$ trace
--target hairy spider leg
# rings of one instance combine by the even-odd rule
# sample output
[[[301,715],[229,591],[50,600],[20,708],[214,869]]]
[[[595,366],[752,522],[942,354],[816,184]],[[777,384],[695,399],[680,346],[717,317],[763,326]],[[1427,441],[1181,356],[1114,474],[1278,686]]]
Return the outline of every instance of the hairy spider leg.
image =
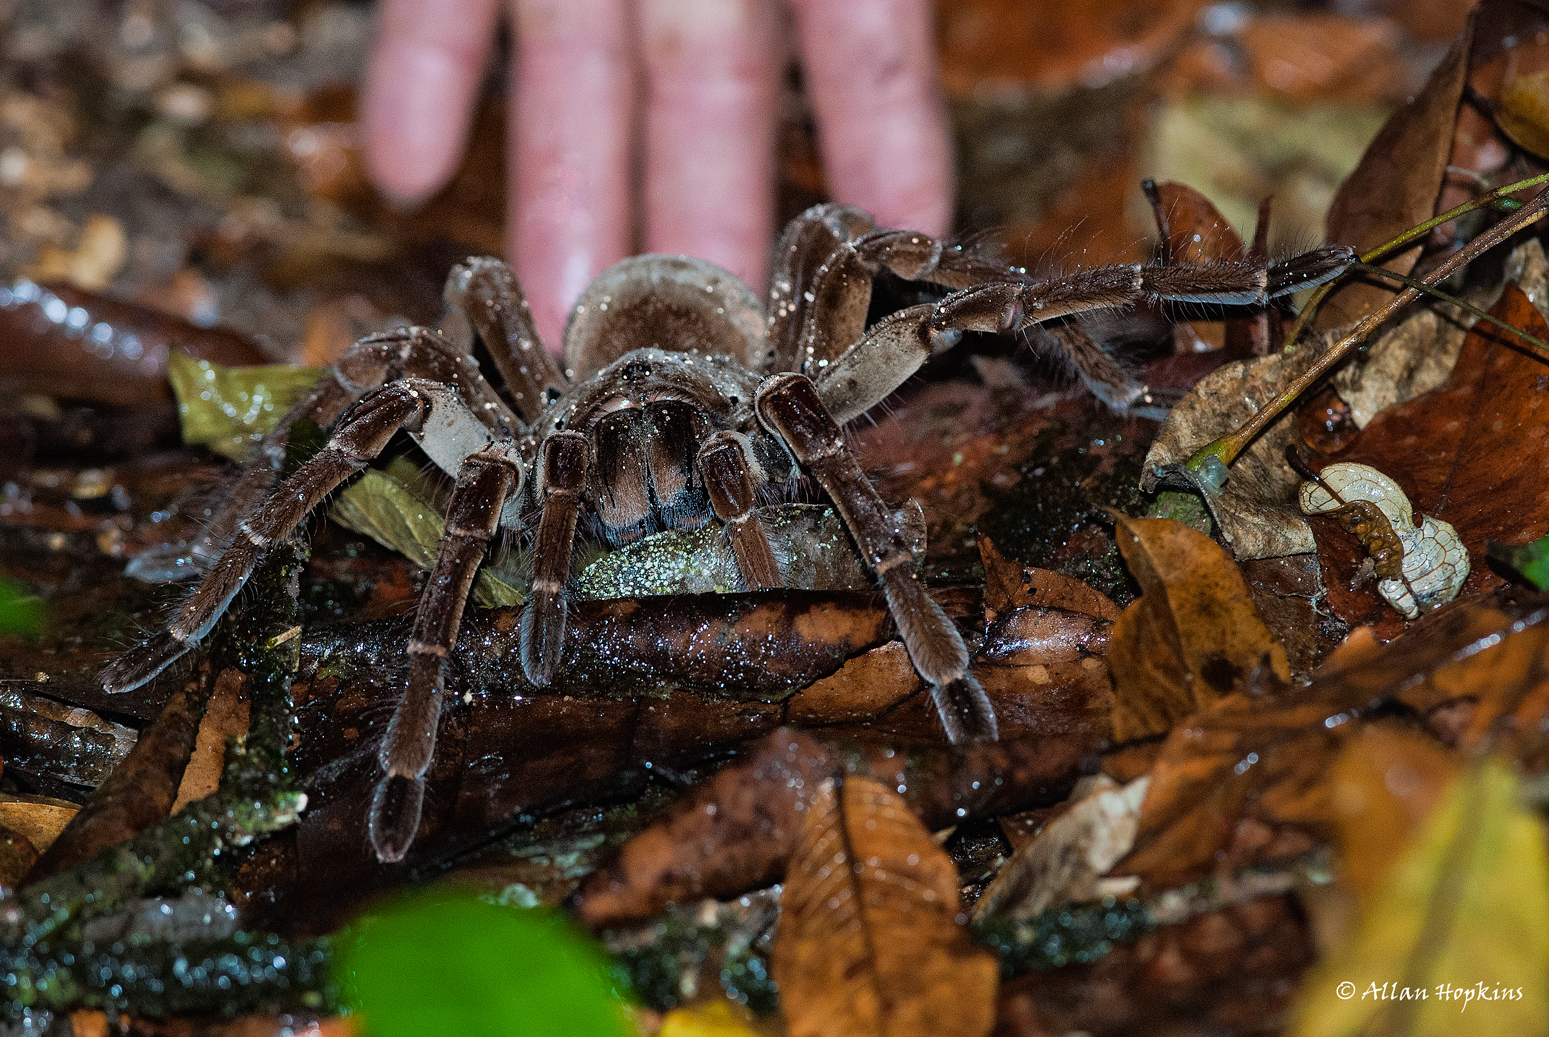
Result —
[[[398,430],[420,430],[433,404],[450,393],[437,384],[419,380],[404,380],[376,389],[361,400],[338,427],[324,449],[294,472],[238,529],[232,543],[161,634],[122,655],[100,673],[104,688],[110,693],[126,692],[145,683],[189,650],[210,631],[243,586],[269,546],[285,536],[336,487],[375,458]]]
[[[749,455],[745,436],[724,430],[708,438],[696,456],[696,463],[716,517],[722,524],[748,590],[774,589],[784,585],[766,534],[755,513],[757,487],[763,480],[756,464]]]
[[[926,591],[915,570],[916,556],[899,524],[865,474],[809,378],[796,372],[772,375],[759,390],[756,406],[760,421],[787,444],[802,466],[812,473],[834,503],[870,569],[879,577],[889,608],[915,669],[929,682],[949,740],[955,744],[998,738],[996,716],[987,696],[968,671],[968,651],[956,626]]]
[[[565,585],[568,581],[575,531],[588,469],[587,440],[581,433],[555,431],[544,441],[538,469],[541,514],[535,546],[531,596],[521,620],[520,650],[523,670],[530,681],[541,688],[550,684],[561,662],[567,621]]]
[[[421,594],[414,628],[407,649],[410,665],[407,685],[390,721],[378,758],[384,774],[375,788],[369,816],[369,836],[379,861],[401,861],[419,828],[427,773],[432,762],[445,690],[445,666],[454,644],[470,588],[490,540],[500,525],[506,501],[521,492],[522,472],[519,458],[508,440],[471,455],[463,462],[448,508],[445,532],[433,570]]]

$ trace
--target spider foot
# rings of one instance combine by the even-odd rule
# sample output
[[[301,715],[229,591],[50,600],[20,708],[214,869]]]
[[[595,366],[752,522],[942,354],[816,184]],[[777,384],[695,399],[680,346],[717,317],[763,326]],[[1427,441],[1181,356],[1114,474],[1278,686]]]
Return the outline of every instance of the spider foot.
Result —
[[[369,816],[369,837],[377,858],[384,863],[396,863],[403,859],[420,825],[425,786],[423,779],[399,775],[387,775],[376,784]]]
[[[107,694],[122,694],[144,685],[193,648],[192,644],[179,639],[169,631],[162,631],[147,641],[124,652],[100,672],[99,677]]]
[[[973,742],[998,740],[998,726],[994,709],[981,685],[966,672],[960,679],[944,684],[933,684],[931,688],[932,699],[946,729],[949,740],[954,746]]]
[[[566,603],[558,592],[536,590],[522,617],[520,629],[520,657],[524,675],[537,687],[549,687],[559,669],[562,656],[566,623]]]

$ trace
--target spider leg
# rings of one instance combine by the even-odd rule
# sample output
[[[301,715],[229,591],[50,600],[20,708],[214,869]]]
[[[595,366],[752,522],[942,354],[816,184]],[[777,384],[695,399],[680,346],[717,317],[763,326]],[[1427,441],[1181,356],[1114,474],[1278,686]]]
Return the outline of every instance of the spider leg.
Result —
[[[340,424],[325,447],[287,479],[248,519],[240,523],[231,544],[163,632],[121,655],[100,674],[108,693],[126,692],[145,683],[193,647],[211,630],[253,571],[268,546],[286,535],[339,484],[365,467],[400,429],[416,431],[455,394],[436,383],[405,379],[385,386],[364,396]]]
[[[553,432],[544,442],[538,468],[541,514],[535,548],[531,597],[522,617],[520,646],[523,671],[533,684],[542,687],[551,683],[561,661],[567,619],[565,586],[569,578],[574,536],[588,468],[587,441],[583,435],[573,432]]]
[[[811,472],[833,501],[869,567],[880,579],[890,610],[915,669],[932,685],[932,695],[952,743],[998,738],[995,713],[983,690],[968,672],[968,653],[959,631],[937,603],[929,597],[915,570],[915,555],[902,530],[842,438],[839,427],[810,379],[795,372],[772,375],[759,390],[756,406],[761,422],[784,440],[802,466]]]
[[[466,324],[471,323],[502,376],[515,409],[522,420],[531,425],[545,406],[565,390],[569,383],[537,333],[527,301],[513,272],[503,261],[492,257],[472,257],[454,266],[447,279],[443,295],[448,311],[446,325],[454,341],[468,338]]]
[[[696,461],[714,513],[722,523],[748,590],[780,588],[783,584],[768,538],[755,513],[757,464],[748,456],[744,439],[734,432],[720,432],[709,438],[697,454]]]
[[[378,758],[384,774],[376,786],[369,817],[369,835],[379,861],[401,861],[419,826],[427,772],[432,761],[444,694],[444,673],[474,576],[501,518],[506,500],[520,491],[521,467],[513,449],[497,444],[464,460],[448,508],[446,530],[435,565],[422,594],[408,650],[410,665],[407,687],[391,718]]]

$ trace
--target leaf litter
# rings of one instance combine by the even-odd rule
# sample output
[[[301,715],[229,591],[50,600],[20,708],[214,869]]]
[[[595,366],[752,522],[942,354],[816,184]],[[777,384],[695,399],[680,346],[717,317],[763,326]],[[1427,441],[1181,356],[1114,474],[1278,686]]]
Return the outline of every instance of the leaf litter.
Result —
[[[123,560],[169,539],[193,540],[210,464],[168,482],[150,453],[182,449],[148,405],[161,389],[88,361],[52,376],[18,361],[4,502],[6,566],[58,616],[113,615],[113,630],[79,636],[49,627],[0,648],[16,714],[39,713],[24,743],[5,743],[2,880],[21,887],[5,935],[39,949],[17,976],[64,975],[90,933],[142,930],[149,943],[105,962],[120,979],[190,952],[218,963],[294,939],[293,994],[244,987],[247,1007],[315,1018],[331,1010],[328,936],[370,895],[439,878],[472,885],[503,906],[563,902],[607,937],[641,1007],[633,1025],[645,1033],[1112,1033],[1164,1028],[1350,1034],[1378,1020],[1409,1033],[1543,1029],[1545,728],[1544,604],[1531,584],[1546,532],[1540,404],[1549,366],[1531,346],[1443,302],[1401,313],[1314,395],[1263,434],[1184,524],[1144,516],[1154,491],[1316,361],[1339,327],[1389,295],[1371,283],[1338,289],[1319,307],[1315,334],[1278,351],[1291,316],[1137,312],[1068,333],[1148,341],[1132,370],[1171,410],[1117,416],[991,342],[907,389],[856,440],[891,500],[920,499],[932,590],[969,635],[973,670],[1001,713],[1003,742],[960,751],[943,747],[923,690],[828,511],[782,504],[763,516],[792,590],[762,597],[732,595],[731,566],[716,538],[678,533],[588,562],[567,686],[540,692],[510,675],[524,558],[512,551],[485,568],[456,662],[460,693],[442,729],[422,855],[394,873],[365,854],[357,822],[418,576],[439,537],[441,486],[404,457],[347,487],[322,525],[297,598],[260,601],[271,652],[163,683],[127,714],[62,721],[27,702],[102,710],[89,673],[158,613],[122,575]],[[278,93],[251,67],[186,75],[176,56],[141,73],[209,94],[217,114],[201,129],[151,119],[126,178],[190,200],[177,220],[135,209],[104,223],[92,163],[41,101],[7,101],[29,164],[1,260],[12,271],[71,277],[84,310],[136,295],[205,319],[208,305],[251,333],[295,333],[229,342],[135,312],[136,327],[221,353],[157,360],[211,399],[187,441],[234,453],[295,389],[262,360],[326,362],[344,341],[393,315],[432,319],[436,278],[423,257],[498,242],[499,207],[437,204],[415,217],[394,216],[369,198],[348,140],[349,92]],[[1532,6],[1487,2],[1334,198],[1329,237],[1368,249],[1474,194],[1542,171],[1546,19]],[[1362,543],[1328,520],[1301,517],[1285,446],[1309,450],[1312,467],[1359,461],[1391,475],[1423,513],[1455,525],[1473,565],[1458,601],[1407,620],[1378,603]],[[975,68],[990,0],[947,4],[949,76],[975,173],[1019,147],[1013,122],[1038,106],[1016,92],[1053,74],[1016,46]],[[1269,234],[1261,195],[1217,203],[1164,179],[1154,205],[1169,259],[1207,262],[1261,253]],[[1310,47],[1331,15],[1252,15],[1184,43],[1172,84],[1273,76],[1273,46]],[[1464,300],[1543,340],[1545,270],[1536,230],[1448,286]],[[1053,222],[1103,206],[1096,180],[1072,194],[1068,170],[1082,167],[1110,186],[1140,179],[1116,132],[1071,120],[1069,136],[1037,136],[1061,182],[1039,193]],[[1051,111],[1090,109],[1091,91],[1134,92],[1193,16],[1156,20],[1137,11],[1093,27],[1095,52],[1136,45],[1134,78],[1083,82]],[[267,189],[241,172],[243,118],[310,132],[327,160],[283,159]],[[163,893],[194,908],[184,872],[218,895],[220,925],[154,933],[141,906]],[[134,984],[134,1002],[67,986],[40,990],[34,1013],[97,1003],[156,1033],[156,1000]],[[1484,211],[1435,229],[1386,261],[1421,276],[1491,217]],[[248,749],[289,748],[278,797],[243,815]],[[286,673],[301,725],[280,740],[273,702],[235,694],[250,673]],[[1420,1003],[1334,996],[1323,989],[1347,974],[1432,991]],[[171,845],[190,822],[213,823],[224,860],[184,862]],[[157,276],[140,263],[158,226],[197,242]],[[69,336],[5,310],[28,355],[50,356]],[[1405,67],[1384,42],[1418,30],[1386,20],[1357,38],[1385,70]],[[37,895],[83,889],[107,899],[45,924]],[[822,188],[794,147],[782,160],[782,197]],[[1031,209],[1004,210],[1027,250],[1050,240]],[[92,858],[128,864],[127,845],[152,864],[111,878]],[[974,213],[1016,192],[969,183]],[[1513,998],[1437,995],[1438,987],[1523,990]],[[1090,242],[1133,242],[1137,232],[1093,223]],[[1229,44],[1250,57],[1235,73],[1211,57]],[[244,40],[244,13],[205,26]],[[139,741],[96,745],[121,720]],[[1223,218],[1259,208],[1257,234]]]

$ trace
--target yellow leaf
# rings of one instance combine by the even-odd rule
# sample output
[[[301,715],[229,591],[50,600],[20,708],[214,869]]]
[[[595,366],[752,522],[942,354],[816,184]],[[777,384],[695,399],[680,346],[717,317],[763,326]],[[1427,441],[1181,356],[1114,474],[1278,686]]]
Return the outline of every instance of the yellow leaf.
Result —
[[[878,782],[862,778],[826,780],[811,804],[799,844],[789,866],[781,901],[781,917],[771,963],[790,1037],[984,1037],[994,1025],[998,967],[993,954],[973,946],[960,916],[956,867],[898,795]]]
[[[773,1032],[759,1024],[751,1012],[740,1006],[735,1006],[723,998],[712,1001],[673,1009],[666,1014],[656,1037],[765,1037]]]
[[[1303,984],[1294,1037],[1343,1037],[1381,1033],[1414,1037],[1549,1033],[1549,872],[1544,821],[1520,804],[1517,777],[1505,766],[1486,759],[1458,777],[1382,883],[1367,900],[1357,934],[1312,971]]]
[[[1538,72],[1513,78],[1501,91],[1500,102],[1495,112],[1496,121],[1503,131],[1517,144],[1541,157],[1549,156],[1549,72]]]
[[[1256,611],[1246,582],[1232,557],[1214,541],[1186,525],[1169,519],[1134,519],[1115,513],[1118,544],[1128,567],[1143,589],[1143,596],[1128,607],[1113,626],[1109,662],[1115,685],[1114,738],[1122,742],[1159,733],[1232,691],[1246,691],[1246,678],[1265,660],[1281,682],[1291,678],[1287,657]]]

